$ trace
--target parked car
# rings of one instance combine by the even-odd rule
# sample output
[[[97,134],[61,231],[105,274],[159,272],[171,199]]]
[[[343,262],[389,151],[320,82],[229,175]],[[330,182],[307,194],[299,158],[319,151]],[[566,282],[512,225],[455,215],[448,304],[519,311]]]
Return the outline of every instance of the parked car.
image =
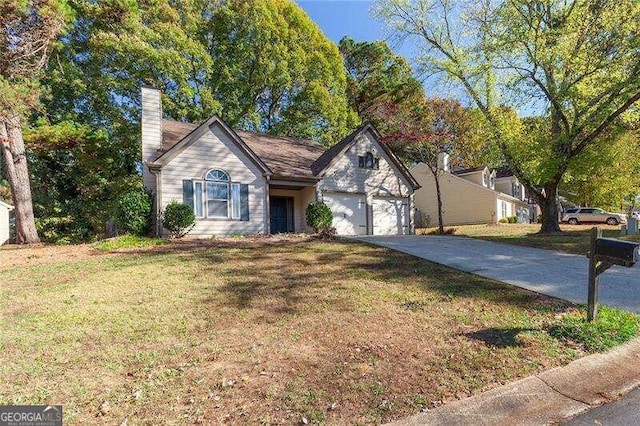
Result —
[[[626,218],[624,215],[616,213],[610,213],[598,208],[573,208],[564,210],[561,221],[564,223],[568,223],[574,225],[581,223],[605,223],[609,225],[617,225],[621,223],[626,223]]]

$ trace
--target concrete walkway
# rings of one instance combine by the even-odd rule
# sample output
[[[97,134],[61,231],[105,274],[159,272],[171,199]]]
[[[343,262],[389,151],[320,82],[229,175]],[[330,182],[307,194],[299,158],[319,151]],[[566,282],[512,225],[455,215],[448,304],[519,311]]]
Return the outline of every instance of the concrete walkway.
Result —
[[[463,237],[445,236],[410,236],[371,236],[353,237],[352,239],[390,248],[464,271],[534,291],[543,294],[578,303],[587,303],[588,259],[584,256],[533,248],[510,245]],[[633,268],[615,266],[603,273],[600,277],[599,303],[635,312],[640,312],[640,264],[636,264]]]

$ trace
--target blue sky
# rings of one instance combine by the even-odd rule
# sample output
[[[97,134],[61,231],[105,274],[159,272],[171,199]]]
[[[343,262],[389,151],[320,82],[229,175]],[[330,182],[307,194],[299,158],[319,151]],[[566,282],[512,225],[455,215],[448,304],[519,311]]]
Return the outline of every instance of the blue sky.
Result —
[[[373,5],[373,1],[367,0],[297,0],[297,2],[306,12],[311,18],[315,22],[319,25],[327,37],[337,44],[343,36],[348,35],[355,40],[360,41],[371,41],[385,38],[385,32],[382,23],[375,20],[369,12]]]

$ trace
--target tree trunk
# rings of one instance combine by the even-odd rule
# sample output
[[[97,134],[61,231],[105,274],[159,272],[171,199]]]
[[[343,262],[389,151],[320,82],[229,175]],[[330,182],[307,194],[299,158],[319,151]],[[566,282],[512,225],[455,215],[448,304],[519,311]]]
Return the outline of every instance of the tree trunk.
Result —
[[[544,185],[544,197],[539,198],[539,203],[542,210],[542,224],[540,233],[550,233],[561,232],[559,224],[559,209],[557,201],[558,188],[556,183]]]
[[[443,206],[439,180],[438,171],[436,168],[435,172],[431,170],[434,178],[436,189],[437,198],[438,214],[438,231],[440,235],[444,235],[445,231],[444,230],[443,222],[442,207]]]
[[[21,244],[30,244],[40,242],[35,225],[26,152],[22,134],[21,122],[19,116],[14,115],[5,121],[0,121],[0,143],[6,168],[7,177],[10,185],[15,212],[16,243]]]

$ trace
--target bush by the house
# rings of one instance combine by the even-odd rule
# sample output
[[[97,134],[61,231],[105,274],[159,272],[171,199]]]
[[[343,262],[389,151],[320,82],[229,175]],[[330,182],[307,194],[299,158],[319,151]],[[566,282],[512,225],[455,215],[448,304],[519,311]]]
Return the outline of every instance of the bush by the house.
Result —
[[[162,215],[162,223],[164,228],[168,230],[173,238],[181,238],[189,232],[195,224],[195,217],[193,208],[189,205],[173,200],[166,207]]]
[[[504,217],[499,220],[499,223],[507,223],[514,224],[518,222],[518,220],[517,216],[507,216],[509,217]]]
[[[308,205],[306,209],[306,217],[307,225],[311,227],[318,233],[323,230],[332,227],[333,216],[331,211],[325,203],[319,201],[317,202],[313,202]]]
[[[113,218],[119,233],[128,233],[140,236],[147,234],[151,226],[151,215],[152,203],[151,196],[144,189],[140,188],[129,191],[123,194],[117,202]]]

